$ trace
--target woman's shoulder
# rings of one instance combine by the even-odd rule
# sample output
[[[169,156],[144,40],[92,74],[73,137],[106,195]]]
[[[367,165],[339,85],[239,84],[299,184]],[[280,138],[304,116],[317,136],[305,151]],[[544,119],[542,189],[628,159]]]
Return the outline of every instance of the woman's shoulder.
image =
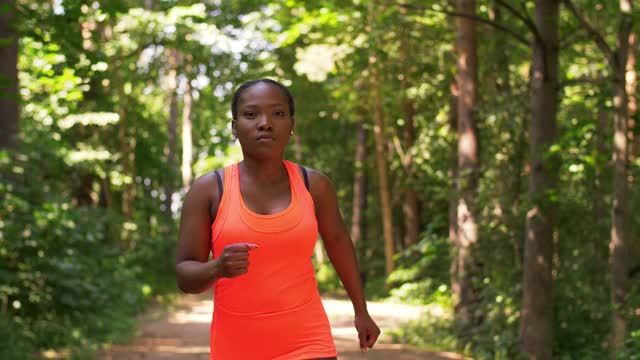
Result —
[[[196,196],[201,199],[214,200],[219,200],[219,194],[220,192],[219,185],[222,185],[222,181],[224,178],[224,169],[220,168],[209,172],[202,175],[197,178],[191,185],[188,192],[192,194],[192,196]]]
[[[307,165],[297,164],[303,167],[306,171],[308,176],[309,182],[309,189],[312,195],[321,195],[325,193],[328,189],[332,188],[331,181],[329,177],[323,172],[317,169],[306,166]]]

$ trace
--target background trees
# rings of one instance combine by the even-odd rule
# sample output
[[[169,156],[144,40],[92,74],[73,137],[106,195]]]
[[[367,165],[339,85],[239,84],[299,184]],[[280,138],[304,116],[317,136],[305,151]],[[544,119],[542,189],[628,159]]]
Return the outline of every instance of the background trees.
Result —
[[[269,76],[289,85],[297,100],[296,134],[288,156],[328,174],[337,188],[344,217],[349,220],[369,295],[431,304],[442,314],[396,331],[399,340],[468,353],[478,358],[552,357],[603,358],[614,352],[620,359],[635,356],[640,345],[639,289],[640,257],[637,178],[639,170],[636,99],[637,7],[626,1],[460,1],[341,1],[203,2],[100,1],[42,2],[0,2],[0,145],[0,313],[0,338],[12,346],[0,346],[9,358],[51,347],[94,348],[124,332],[128,320],[150,298],[171,292],[176,219],[182,197],[193,178],[241,158],[229,132],[229,103],[233,88],[246,79]],[[339,289],[329,265],[321,263],[321,248],[316,259],[321,289]]]

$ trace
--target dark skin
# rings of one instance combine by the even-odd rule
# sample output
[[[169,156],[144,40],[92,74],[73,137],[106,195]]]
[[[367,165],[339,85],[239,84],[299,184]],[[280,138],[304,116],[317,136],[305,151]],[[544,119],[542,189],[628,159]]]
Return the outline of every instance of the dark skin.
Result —
[[[284,152],[295,123],[290,113],[286,96],[275,85],[259,83],[244,90],[238,103],[237,117],[232,124],[233,133],[241,143],[244,160],[239,164],[240,180],[240,193],[247,207],[258,214],[274,214],[287,208],[291,200],[289,181],[286,169],[283,164]],[[212,218],[214,220],[221,200],[215,174],[209,173],[196,180],[186,195],[181,216],[180,232],[176,260],[177,281],[181,290],[187,293],[200,293],[211,287],[217,279],[238,277],[252,270],[249,260],[251,251],[259,251],[258,247],[250,242],[228,245],[219,256],[209,261]],[[314,202],[318,228],[328,254],[353,304],[355,316],[354,323],[357,330],[361,349],[365,351],[374,345],[381,331],[368,313],[361,282],[354,248],[339,210],[336,193],[328,177],[319,171],[308,169],[310,191]]]

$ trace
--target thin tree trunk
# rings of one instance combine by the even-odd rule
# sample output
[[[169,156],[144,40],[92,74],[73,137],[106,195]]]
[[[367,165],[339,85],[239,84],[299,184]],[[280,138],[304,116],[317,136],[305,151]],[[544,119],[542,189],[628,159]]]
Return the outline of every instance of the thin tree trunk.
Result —
[[[629,290],[629,284],[627,272],[628,266],[628,230],[629,209],[628,198],[629,194],[628,187],[628,146],[627,129],[628,119],[627,98],[624,71],[624,67],[621,63],[615,74],[614,106],[613,164],[614,168],[613,177],[614,189],[613,198],[611,239],[609,247],[610,251],[611,277],[611,296],[613,307],[613,322],[611,336],[612,346],[614,354],[618,352],[622,346],[626,335],[626,321],[623,315],[625,300]]]
[[[473,248],[478,241],[478,228],[476,219],[475,206],[479,163],[478,150],[478,132],[474,113],[476,105],[477,71],[477,54],[476,25],[475,21],[462,17],[457,17],[457,38],[456,42],[457,58],[457,87],[459,92],[457,105],[458,111],[458,143],[457,147],[458,159],[458,180],[457,187],[458,191],[457,212],[457,272],[459,288],[459,292],[456,296],[457,303],[455,307],[456,321],[461,328],[466,330],[475,323],[472,306],[478,296],[471,281],[475,273]],[[474,15],[476,5],[475,0],[457,0],[457,12]]]
[[[590,36],[606,57],[613,74],[614,96],[613,100],[614,110],[613,154],[613,202],[611,210],[611,237],[609,245],[610,257],[610,294],[613,307],[610,339],[613,359],[622,348],[626,334],[626,321],[623,315],[626,306],[625,301],[629,288],[628,268],[629,264],[629,206],[628,202],[629,190],[628,174],[629,158],[628,128],[629,122],[629,101],[627,91],[635,88],[634,79],[627,83],[626,71],[628,64],[635,62],[635,56],[631,48],[634,44],[633,30],[632,0],[619,0],[619,6],[621,19],[618,27],[617,44],[614,50],[607,44],[604,36],[596,31],[570,0],[566,0],[567,7],[581,23]],[[631,71],[629,75],[635,75],[635,71]]]
[[[530,162],[529,194],[532,207],[527,214],[527,226],[524,256],[523,294],[519,338],[522,353],[529,359],[544,360],[552,358],[553,321],[553,287],[552,264],[554,249],[553,233],[554,229],[554,204],[550,198],[557,186],[554,178],[555,168],[553,160],[548,158],[548,152],[556,137],[557,96],[558,82],[558,20],[559,2],[555,0],[535,0],[535,24],[540,38],[533,41],[532,82],[532,116],[529,129],[530,137],[529,156]]]
[[[373,37],[376,42],[370,56],[371,86],[373,93],[372,105],[374,114],[374,129],[375,152],[381,208],[385,254],[385,272],[388,276],[395,268],[393,256],[394,254],[394,245],[391,200],[389,189],[388,169],[386,155],[386,149],[387,143],[385,139],[384,119],[382,97],[382,85],[379,60],[376,54],[377,48],[377,43],[375,33]],[[369,11],[368,18],[370,27],[375,28],[375,11],[381,9],[376,9],[372,2],[369,6]]]
[[[136,193],[134,178],[135,179],[134,167],[135,159],[135,152],[136,140],[132,133],[132,129],[128,129],[129,124],[128,115],[126,108],[126,101],[124,95],[120,97],[121,101],[119,112],[120,123],[119,130],[119,136],[121,143],[120,149],[122,157],[122,166],[123,172],[130,180],[123,185],[122,200],[122,210],[124,221],[131,221],[133,218],[133,214],[134,210],[133,205]]]
[[[177,51],[174,49],[169,50],[169,63],[170,67],[168,75],[168,94],[170,98],[169,103],[168,133],[167,131],[168,141],[165,150],[169,172],[172,174],[175,167],[175,162],[177,143],[177,113],[178,109],[177,102]],[[173,179],[171,175],[165,187],[164,211],[167,216],[171,216],[172,196],[174,192]]]
[[[637,127],[635,117],[637,110],[637,101],[636,97],[637,81],[637,73],[635,69],[637,54],[637,41],[635,33],[630,33],[628,41],[628,53],[626,67],[626,90],[628,97],[628,119],[629,151],[629,161],[632,162],[636,159],[637,154],[636,150],[637,140],[634,134],[634,129]]]
[[[408,161],[405,165],[406,177],[406,189],[404,190],[402,207],[404,218],[404,229],[403,246],[407,247],[417,243],[419,235],[419,219],[417,195],[415,189],[413,169],[410,152],[415,142],[415,102],[410,98],[408,93],[410,85],[410,69],[407,52],[409,47],[408,39],[408,35],[405,30],[402,35],[402,43],[400,49],[400,58],[404,68],[401,79],[402,95],[402,108],[404,113],[403,140],[403,144]]]
[[[0,117],[0,149],[16,147],[18,140],[20,111],[19,106],[18,83],[18,72],[17,68],[18,54],[18,35],[15,27],[16,15],[15,8],[16,6],[15,1],[7,0],[0,0],[0,9],[4,8],[4,11],[0,11],[0,39],[9,42],[0,47],[0,109],[2,109],[2,114]]]
[[[594,133],[595,156],[596,160],[595,165],[594,188],[594,204],[593,209],[594,221],[598,222],[603,220],[605,216],[605,198],[603,181],[603,164],[598,160],[598,155],[603,154],[610,153],[605,142],[605,136],[609,121],[606,110],[603,104],[598,107],[597,114],[596,130]]]
[[[381,85],[379,73],[375,68],[378,64],[374,64],[373,77],[372,75],[374,92],[373,100],[374,114],[374,136],[376,151],[376,161],[381,202],[383,229],[385,248],[385,265],[386,275],[389,275],[395,268],[393,259],[394,251],[394,246],[392,216],[389,188],[388,171],[385,147],[384,123],[383,119]]]
[[[356,147],[354,165],[355,169],[354,174],[353,197],[353,205],[351,227],[350,235],[355,246],[361,240],[362,221],[366,196],[365,192],[366,180],[365,168],[366,158],[366,149],[367,133],[362,120],[357,122]]]
[[[191,184],[193,175],[192,174],[193,149],[192,130],[192,108],[193,106],[192,89],[189,76],[187,76],[186,86],[184,91],[183,106],[182,133],[182,167],[181,165],[183,186],[186,190]],[[187,68],[187,75],[189,75],[189,71]]]
[[[457,189],[458,167],[457,141],[452,141],[450,150],[449,169],[449,177],[450,181],[449,186],[450,191],[449,200],[449,238],[454,251],[454,255],[451,260],[450,268],[451,290],[457,300],[460,296],[460,284],[458,279],[457,252],[459,247],[457,233],[458,229],[457,212],[457,207],[458,193]],[[457,135],[458,121],[457,109],[458,97],[458,90],[454,81],[451,85],[451,93],[449,109],[449,124],[450,132]]]
[[[593,148],[592,152],[594,160],[593,193],[593,197],[592,220],[593,224],[601,224],[607,215],[607,210],[605,202],[604,169],[606,165],[602,160],[602,156],[611,152],[607,145],[607,138],[606,136],[609,123],[608,111],[604,108],[604,102],[598,105],[596,116],[596,127],[593,138]],[[605,244],[604,239],[596,237],[593,241],[590,241],[587,245],[588,256],[591,260],[595,269],[600,273],[606,271],[607,267],[607,263],[601,254],[602,246]],[[592,276],[588,279],[593,286],[598,286],[600,281],[599,276]]]

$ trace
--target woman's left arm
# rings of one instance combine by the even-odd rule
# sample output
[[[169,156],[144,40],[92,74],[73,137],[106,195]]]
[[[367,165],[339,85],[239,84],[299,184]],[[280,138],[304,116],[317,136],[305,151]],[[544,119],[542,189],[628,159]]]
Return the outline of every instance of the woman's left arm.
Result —
[[[357,259],[354,247],[347,230],[338,207],[336,192],[327,176],[318,171],[310,169],[309,174],[311,194],[314,201],[317,221],[319,230],[329,257],[339,277],[353,304],[355,315],[354,323],[357,330],[361,349],[365,351],[374,345],[381,331],[370,316],[368,312],[362,284],[359,273]]]

